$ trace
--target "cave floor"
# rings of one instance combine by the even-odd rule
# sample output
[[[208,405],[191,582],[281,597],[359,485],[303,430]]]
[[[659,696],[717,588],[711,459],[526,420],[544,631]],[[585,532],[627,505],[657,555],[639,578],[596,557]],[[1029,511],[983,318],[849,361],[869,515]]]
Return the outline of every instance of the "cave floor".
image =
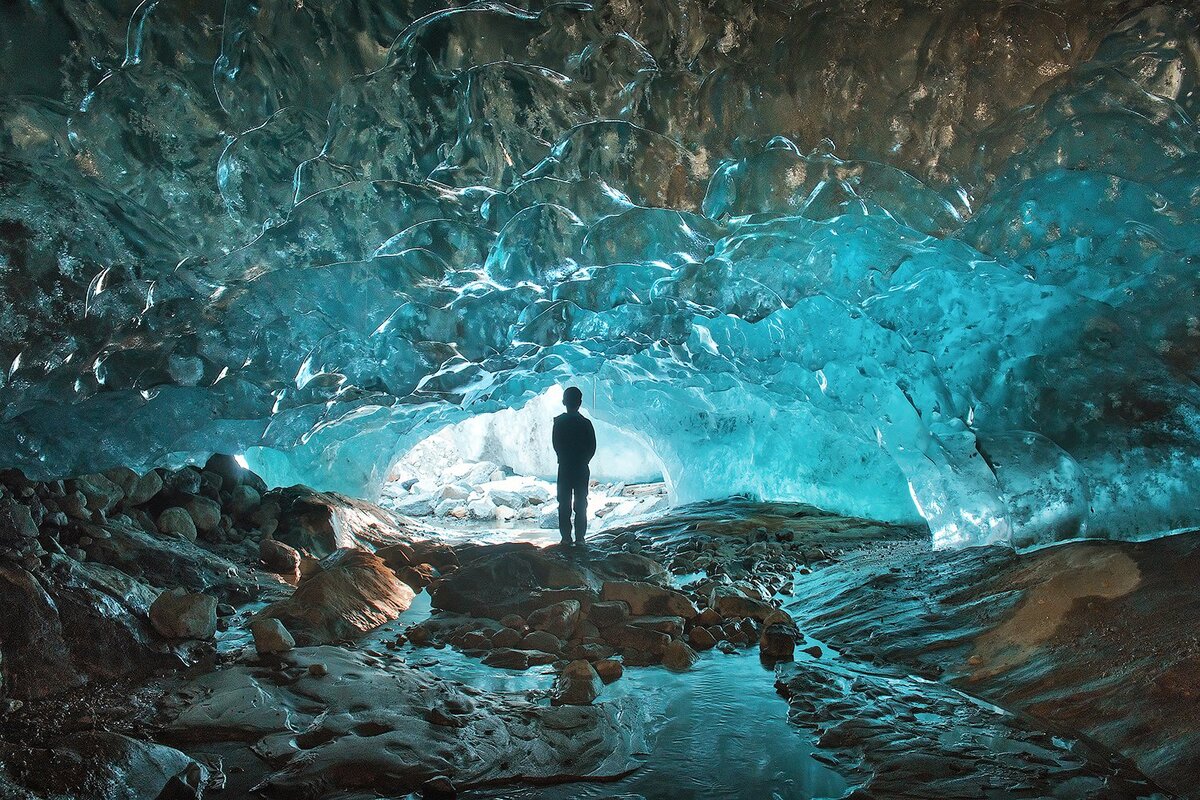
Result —
[[[1143,543],[1078,542],[1021,555],[996,547],[934,552],[923,530],[831,515],[806,506],[766,505],[735,498],[675,510],[663,517],[595,534],[588,549],[454,542],[462,564],[433,595],[423,590],[398,618],[353,641],[301,646],[277,656],[257,656],[245,627],[234,624],[218,636],[216,661],[129,691],[138,699],[107,728],[176,747],[207,767],[227,796],[354,798],[437,795],[437,779],[450,777],[461,797],[484,798],[886,798],[1117,798],[1189,796],[1200,764],[1200,647],[1192,630],[1200,536],[1191,533]],[[517,557],[571,575],[620,577],[634,558],[663,571],[664,583],[704,604],[706,589],[723,582],[757,591],[788,614],[800,633],[792,658],[764,660],[755,640],[697,647],[696,663],[672,669],[626,656],[624,672],[589,705],[552,705],[563,656],[507,669],[475,635],[495,633],[504,603],[561,597],[573,580],[541,576],[541,585],[502,586]],[[496,590],[491,617],[443,599]],[[239,620],[291,588],[278,582],[261,599],[238,606]],[[481,564],[498,586],[471,586]],[[27,726],[55,705],[31,703]],[[55,729],[69,730],[73,722],[61,712]]]

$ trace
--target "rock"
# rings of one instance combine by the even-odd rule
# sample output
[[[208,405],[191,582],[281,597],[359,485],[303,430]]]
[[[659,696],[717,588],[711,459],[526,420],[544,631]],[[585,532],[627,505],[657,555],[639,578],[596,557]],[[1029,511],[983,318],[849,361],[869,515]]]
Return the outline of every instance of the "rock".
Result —
[[[619,679],[623,674],[623,666],[619,661],[612,659],[601,659],[593,662],[593,667],[603,683],[607,685]]]
[[[409,607],[415,595],[412,588],[400,581],[379,557],[364,550],[350,549],[339,551],[323,561],[321,571],[302,580],[289,599],[273,603],[262,610],[260,616],[280,619],[299,643],[307,645],[355,638],[385,622],[392,620]]]
[[[629,605],[622,601],[602,601],[591,604],[587,614],[587,619],[601,629],[612,625],[621,624],[627,621],[630,616]]]
[[[177,639],[208,639],[214,637],[216,630],[216,599],[208,595],[197,593],[190,593],[181,588],[163,592],[149,609],[149,617],[152,625],[163,637]]]
[[[200,493],[201,485],[201,475],[199,471],[191,467],[184,467],[178,470],[168,471],[161,475],[164,489],[178,495],[194,496]]]
[[[254,619],[250,625],[256,649],[259,654],[269,654],[285,652],[294,648],[296,642],[284,625],[277,618]]]
[[[221,505],[205,496],[197,496],[189,499],[184,506],[191,517],[197,531],[209,532],[217,528],[221,520]]]
[[[534,611],[527,617],[527,624],[534,629],[547,632],[561,639],[569,639],[575,632],[580,619],[581,604],[576,600],[565,600]]]
[[[793,659],[796,643],[801,637],[795,626],[780,622],[776,622],[763,627],[759,640],[760,656],[767,660],[789,660]]]
[[[263,538],[259,544],[259,558],[266,569],[277,574],[292,575],[298,574],[300,569],[301,557],[298,551],[286,544],[269,538]]]
[[[230,492],[229,503],[229,510],[232,515],[239,518],[247,516],[261,504],[261,496],[256,489],[248,485],[243,484],[237,486]]]
[[[490,520],[495,519],[496,513],[496,504],[492,502],[489,498],[483,497],[467,503],[467,513],[470,518],[480,520]]]
[[[307,669],[309,676],[314,677],[323,677],[328,675],[328,667],[323,663],[317,662],[309,665]]]
[[[512,648],[503,647],[493,650],[483,657],[482,662],[487,665],[503,669],[524,670],[530,666],[529,655],[527,651]]]
[[[665,633],[673,638],[681,638],[684,632],[685,624],[681,617],[659,616],[650,616],[646,617],[636,617],[631,619],[628,624],[635,626]]]
[[[778,609],[764,601],[750,597],[742,590],[733,586],[722,585],[716,587],[711,591],[709,599],[709,606],[714,609],[725,619],[749,617],[763,621]]]
[[[121,488],[127,505],[141,505],[155,496],[161,489],[163,484],[161,478],[156,471],[151,470],[141,477],[133,470],[123,467],[118,467],[104,473],[107,478]]]
[[[576,660],[568,664],[559,675],[554,694],[551,701],[553,705],[590,705],[599,695],[603,687],[603,683],[596,671],[587,660]]]
[[[430,540],[420,540],[412,543],[412,558],[410,564],[428,563],[443,571],[451,567],[456,567],[460,564],[456,551],[450,546],[441,542]]]
[[[155,798],[159,800],[200,800],[210,777],[208,768],[178,750],[164,745],[141,741],[117,733],[90,731],[69,735],[52,749],[28,748],[22,755],[29,787],[43,796],[68,797],[78,800],[131,800],[135,798]]]
[[[427,516],[433,514],[439,499],[436,494],[422,494],[404,498],[391,507],[398,513],[408,516]]]
[[[227,454],[213,454],[204,465],[204,471],[213,473],[221,478],[221,487],[229,490],[241,483],[250,472],[240,465],[235,457]]]
[[[674,616],[689,620],[697,616],[699,612],[693,602],[685,595],[676,591],[647,583],[630,581],[606,581],[601,588],[601,598],[606,601],[623,600],[629,607],[632,614],[636,616]]]
[[[0,563],[0,600],[8,613],[0,614],[0,664],[3,668],[3,683],[0,687],[8,694],[24,698],[40,698],[78,687],[87,679],[75,669],[70,656],[70,650],[54,600],[36,578],[26,570]]]
[[[656,656],[661,656],[672,639],[669,635],[656,631],[625,624],[612,626],[602,630],[602,636],[606,642],[622,650],[631,649],[649,653]]]
[[[197,539],[196,525],[187,510],[176,506],[168,508],[161,512],[156,522],[159,531],[165,535],[193,542]]]
[[[522,631],[526,628],[526,623],[525,618],[518,614],[513,613],[505,615],[499,619],[500,625]]]
[[[64,497],[58,499],[59,508],[71,518],[77,520],[86,521],[90,520],[91,516],[87,508],[86,499],[82,493],[73,490],[65,494]]]
[[[468,498],[471,493],[471,489],[467,486],[460,484],[447,484],[442,487],[439,494],[443,500],[452,501],[464,500]]]
[[[436,568],[429,564],[420,564],[411,566],[404,566],[396,571],[397,577],[416,591],[432,586],[440,580],[440,576]]]
[[[673,640],[666,647],[662,655],[662,662],[665,667],[674,671],[685,671],[698,661],[698,655],[687,644],[678,640]]]
[[[458,794],[452,781],[447,777],[443,775],[439,775],[429,779],[424,784],[421,789],[421,796],[423,800],[452,800],[458,796]]]
[[[397,543],[376,550],[376,555],[384,561],[391,570],[397,571],[404,567],[414,564],[416,556],[415,552],[410,544],[402,543]]]
[[[695,648],[701,650],[709,649],[715,646],[717,641],[715,637],[705,628],[697,626],[690,631],[688,638],[691,645]]]
[[[491,647],[496,648],[516,648],[522,639],[521,633],[511,628],[505,627],[495,632],[492,636],[490,642]]]
[[[122,488],[102,474],[95,473],[78,477],[74,481],[76,490],[83,494],[86,499],[87,508],[91,511],[104,514],[111,510],[124,496]]]
[[[820,658],[823,652],[821,647],[814,645],[809,647],[803,648],[802,652],[806,653],[814,658]]]
[[[0,503],[0,540],[19,541],[25,539],[36,539],[40,533],[32,517],[29,507],[10,498]]]
[[[559,653],[563,649],[564,643],[561,639],[546,631],[535,630],[525,635],[520,644],[520,649],[531,650],[536,650],[549,653]]]
[[[368,502],[335,493],[317,492],[304,486],[296,486],[272,492],[270,497],[264,499],[262,506],[279,503],[278,526],[272,537],[320,558],[339,550],[351,548],[372,549],[376,545],[393,544],[407,529],[402,517]]]
[[[737,652],[736,646],[732,643],[723,639],[716,643],[716,649],[727,655],[731,655]]]

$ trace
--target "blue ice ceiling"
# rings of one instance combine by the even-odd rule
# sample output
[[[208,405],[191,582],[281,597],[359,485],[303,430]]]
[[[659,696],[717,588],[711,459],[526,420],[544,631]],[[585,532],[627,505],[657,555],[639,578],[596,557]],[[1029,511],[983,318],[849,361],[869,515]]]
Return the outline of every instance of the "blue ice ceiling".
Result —
[[[1130,538],[1200,523],[1200,310],[1200,169],[1195,118],[1200,22],[1188,3],[954,1],[474,3],[289,0],[17,1],[0,7],[0,459],[43,478],[122,464],[145,467],[221,452],[245,452],[275,478],[369,494],[398,454],[445,423],[522,403],[566,379],[596,387],[591,412],[648,441],[661,456],[678,501],[745,492],[886,519],[927,519],[939,545],[1006,541],[1021,546],[1084,534]]]

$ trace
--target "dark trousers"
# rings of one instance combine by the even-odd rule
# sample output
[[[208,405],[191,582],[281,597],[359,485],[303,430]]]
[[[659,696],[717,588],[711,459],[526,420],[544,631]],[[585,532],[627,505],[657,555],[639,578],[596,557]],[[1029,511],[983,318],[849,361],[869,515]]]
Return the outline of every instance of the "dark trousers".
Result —
[[[571,540],[571,514],[574,509],[574,533],[576,542],[582,543],[586,534],[587,496],[590,473],[587,464],[580,467],[559,465],[557,479],[557,493],[560,535],[565,542]]]

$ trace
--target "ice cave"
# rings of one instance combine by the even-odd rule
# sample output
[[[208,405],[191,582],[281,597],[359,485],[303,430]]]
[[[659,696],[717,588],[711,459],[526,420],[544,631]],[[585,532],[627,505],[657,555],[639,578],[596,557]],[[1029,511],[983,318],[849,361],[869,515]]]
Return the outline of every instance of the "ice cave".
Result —
[[[1200,799],[1200,6],[1187,0],[5,0],[0,10],[0,799],[33,800],[466,798],[672,800]]]

